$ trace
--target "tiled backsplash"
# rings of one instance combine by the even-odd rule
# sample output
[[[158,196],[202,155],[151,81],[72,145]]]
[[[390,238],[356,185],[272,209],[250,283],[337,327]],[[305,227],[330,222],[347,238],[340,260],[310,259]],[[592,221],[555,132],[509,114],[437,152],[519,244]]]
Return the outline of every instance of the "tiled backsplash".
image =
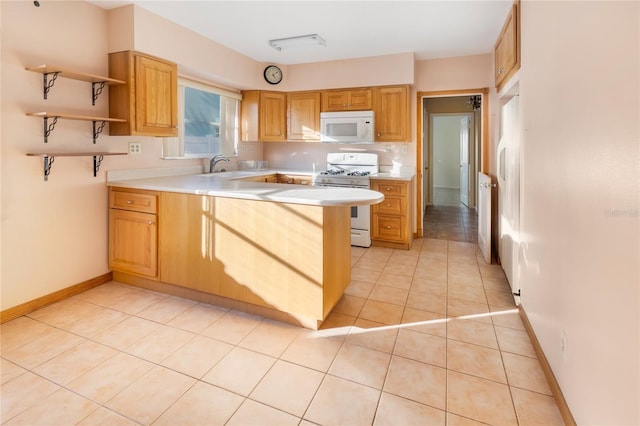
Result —
[[[409,143],[381,143],[357,145],[353,144],[332,144],[301,142],[266,143],[260,142],[241,142],[238,151],[238,156],[231,158],[229,162],[222,165],[225,170],[238,170],[238,161],[243,160],[268,161],[269,168],[306,171],[322,171],[326,169],[326,157],[328,152],[367,152],[379,154],[380,171],[398,171],[405,168],[415,168],[415,153]],[[166,166],[146,168],[117,170],[110,170],[107,174],[107,181],[186,174],[203,173],[209,169],[209,158],[203,158],[200,165],[182,165],[179,160],[167,160]]]

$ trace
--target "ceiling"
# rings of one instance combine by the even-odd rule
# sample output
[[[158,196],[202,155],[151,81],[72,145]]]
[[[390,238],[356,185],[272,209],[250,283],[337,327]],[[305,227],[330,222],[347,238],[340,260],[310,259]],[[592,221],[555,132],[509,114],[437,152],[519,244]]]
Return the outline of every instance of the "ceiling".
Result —
[[[133,3],[260,62],[287,64],[307,63],[410,52],[414,52],[417,59],[430,59],[490,53],[512,4],[512,0],[492,0],[360,1],[230,1],[102,0],[90,2],[106,9]],[[311,34],[318,33],[325,41],[327,45],[290,49],[278,51],[268,45],[268,40]]]

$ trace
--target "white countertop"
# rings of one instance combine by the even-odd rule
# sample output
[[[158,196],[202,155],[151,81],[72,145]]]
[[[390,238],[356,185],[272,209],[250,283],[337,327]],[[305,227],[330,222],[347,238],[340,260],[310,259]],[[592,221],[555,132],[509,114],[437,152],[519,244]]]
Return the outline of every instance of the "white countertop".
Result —
[[[401,170],[385,172],[382,171],[377,173],[370,176],[370,179],[375,180],[394,180],[411,181],[415,176],[415,169],[403,169]]]
[[[248,171],[233,171],[208,174],[197,174],[111,181],[106,184],[112,186],[150,190],[193,194],[264,201],[324,206],[344,206],[377,204],[383,200],[384,196],[379,192],[365,189],[324,187],[273,183],[253,182],[238,180],[243,178],[277,173],[308,174],[312,173],[272,170]]]

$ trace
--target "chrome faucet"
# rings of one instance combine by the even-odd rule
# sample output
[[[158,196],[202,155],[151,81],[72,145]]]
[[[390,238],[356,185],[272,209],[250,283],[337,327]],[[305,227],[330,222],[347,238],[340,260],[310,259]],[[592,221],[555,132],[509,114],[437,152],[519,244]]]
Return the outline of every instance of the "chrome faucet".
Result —
[[[222,162],[229,162],[229,159],[221,155],[217,155],[213,157],[212,157],[210,161],[210,166],[209,173],[213,173],[215,167],[217,163]]]

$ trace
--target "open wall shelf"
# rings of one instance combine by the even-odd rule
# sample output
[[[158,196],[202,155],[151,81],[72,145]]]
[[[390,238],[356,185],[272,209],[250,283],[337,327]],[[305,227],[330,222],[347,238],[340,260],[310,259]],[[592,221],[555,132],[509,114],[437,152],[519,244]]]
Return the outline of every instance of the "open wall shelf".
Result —
[[[96,177],[101,164],[105,156],[116,155],[128,155],[124,152],[48,152],[44,153],[27,153],[26,156],[35,156],[43,158],[43,164],[44,180],[47,181],[50,174],[52,165],[54,161],[55,157],[93,157],[93,163],[94,177]]]
[[[106,85],[117,85],[126,84],[125,81],[110,78],[71,70],[49,65],[40,65],[25,68],[26,70],[43,74],[43,98],[47,100],[47,95],[58,77],[90,82],[92,86],[92,104],[94,104]],[[93,130],[93,143],[96,144],[97,139],[107,122],[124,122],[128,120],[115,118],[54,112],[27,112],[26,115],[43,119],[43,129],[44,143],[48,143],[48,138],[55,127],[59,119],[87,121],[92,122]],[[118,155],[127,155],[127,152],[69,152],[48,151],[27,153],[26,156],[42,157],[44,180],[48,180],[55,157],[93,157],[93,173],[95,178],[105,156]]]
[[[107,121],[108,122],[125,122],[128,120],[113,118],[77,115],[64,113],[46,112],[37,112],[33,113],[27,113],[28,116],[38,117],[43,119],[44,144],[48,142],[48,137],[54,129],[58,119],[80,120],[85,121],[91,121],[93,124],[93,143],[95,144],[98,137],[102,131]],[[51,123],[48,119],[52,119]],[[96,123],[102,123],[99,125]]]
[[[36,72],[43,74],[43,96],[46,100],[49,92],[58,77],[60,77],[88,82],[92,84],[92,104],[93,106],[106,85],[111,85],[126,84],[125,81],[110,78],[86,73],[82,73],[60,67],[49,65],[39,65],[35,66],[27,67],[26,70]]]

